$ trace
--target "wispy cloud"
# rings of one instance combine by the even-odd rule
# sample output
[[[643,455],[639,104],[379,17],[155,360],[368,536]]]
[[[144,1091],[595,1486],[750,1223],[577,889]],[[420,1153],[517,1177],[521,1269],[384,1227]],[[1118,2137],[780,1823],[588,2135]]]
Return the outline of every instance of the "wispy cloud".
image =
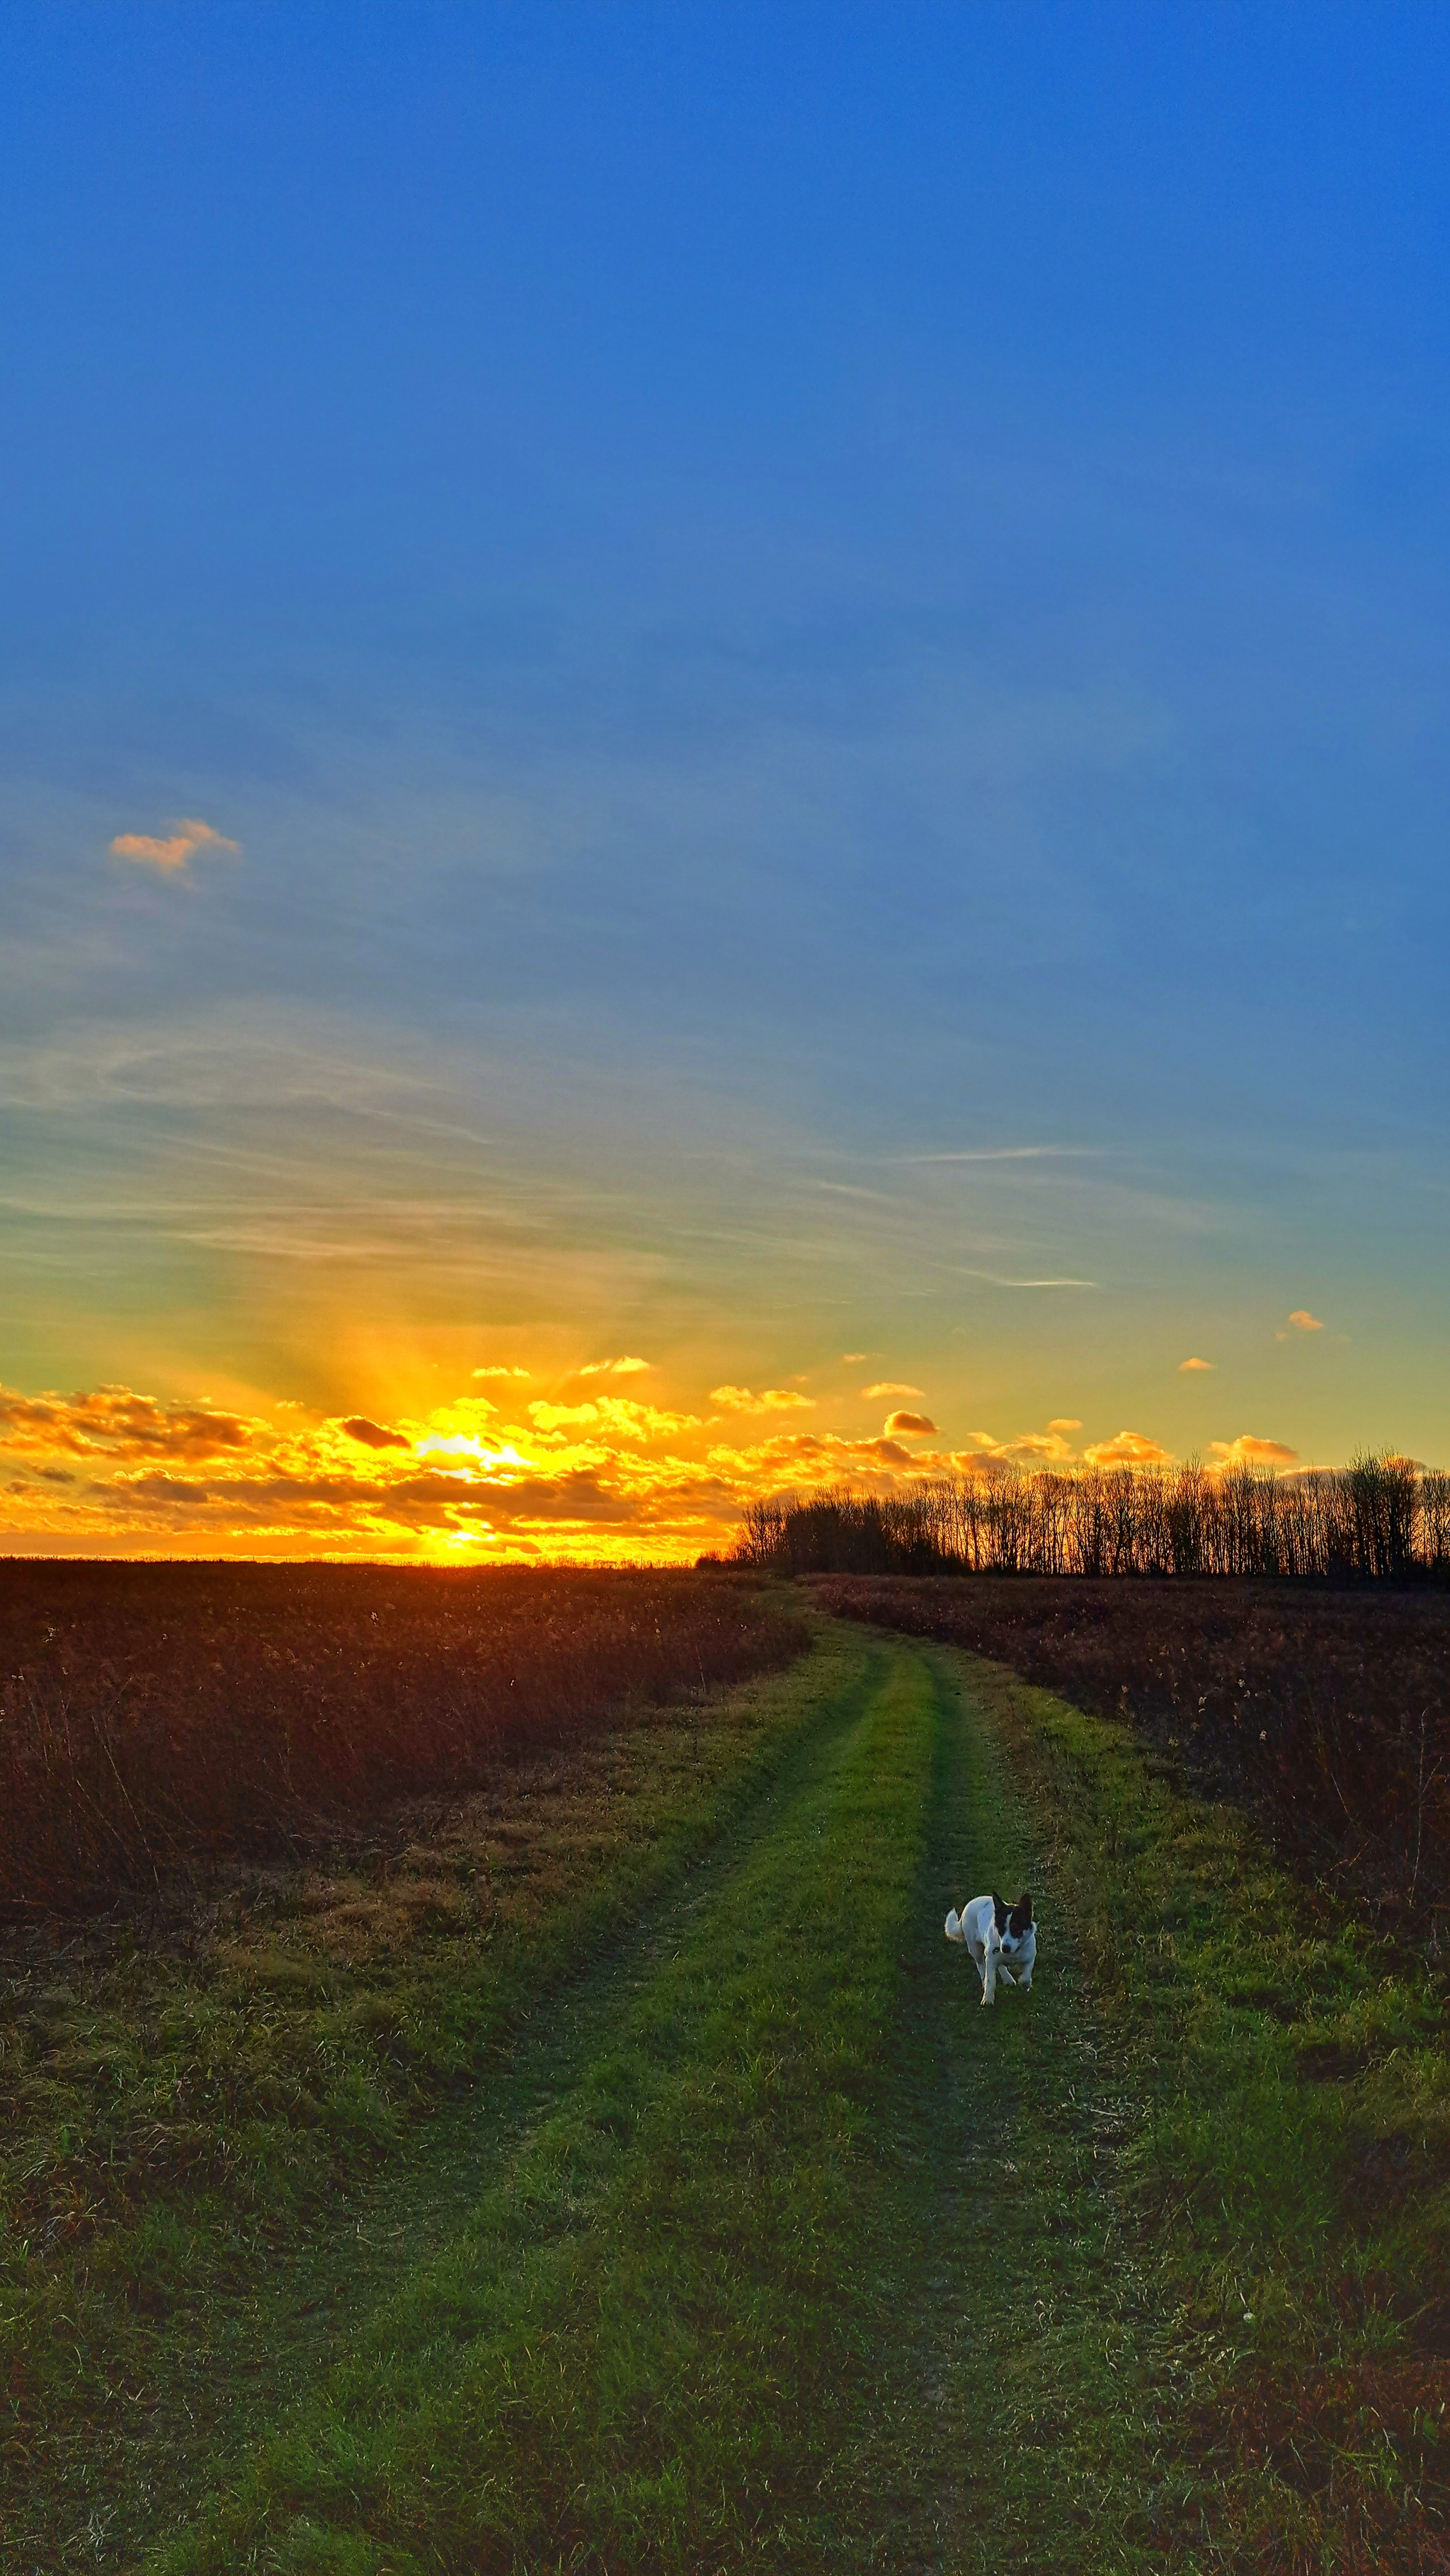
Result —
[[[860,1392],[864,1400],[889,1399],[895,1397],[921,1397],[925,1391],[918,1386],[904,1382],[880,1381],[865,1386]]]
[[[185,872],[193,855],[207,848],[235,854],[241,846],[198,818],[176,820],[165,837],[121,833],[110,842],[111,855],[171,876]]]
[[[1048,1276],[1024,1278],[1001,1275],[977,1268],[963,1267],[960,1275],[981,1280],[996,1287],[1007,1289],[1036,1290],[1070,1289],[1074,1290],[1095,1289],[1100,1284],[1092,1279],[1067,1276]]]
[[[1104,1149],[1043,1144],[989,1149],[967,1149],[910,1154],[900,1159],[912,1165],[971,1164],[1065,1158],[1079,1158],[1100,1154]]]
[[[528,1380],[532,1373],[521,1366],[509,1366],[502,1363],[477,1367],[471,1371],[473,1381],[498,1380]]]
[[[1048,1432],[1062,1434],[1078,1430],[1083,1427],[1080,1419],[1072,1417],[1054,1417],[1048,1424]]]
[[[602,1375],[627,1376],[647,1371],[651,1368],[652,1364],[643,1358],[635,1355],[625,1355],[620,1357],[583,1364],[573,1373],[584,1378]]]
[[[756,1394],[747,1387],[727,1384],[711,1389],[709,1401],[724,1410],[747,1412],[764,1412],[811,1408],[814,1401],[791,1389],[767,1388]]]
[[[1321,1331],[1325,1329],[1324,1323],[1306,1309],[1292,1310],[1287,1319],[1287,1325],[1296,1331],[1307,1334]],[[1285,1338],[1282,1333],[1278,1338]]]

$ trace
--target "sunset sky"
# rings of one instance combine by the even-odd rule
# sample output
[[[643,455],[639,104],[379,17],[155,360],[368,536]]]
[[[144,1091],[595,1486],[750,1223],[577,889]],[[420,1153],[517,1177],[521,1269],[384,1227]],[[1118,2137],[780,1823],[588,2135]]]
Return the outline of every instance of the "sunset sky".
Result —
[[[827,1481],[892,1486],[991,1456],[1339,1461],[1366,1445],[1449,1463],[1450,914],[1450,19],[1437,7],[899,5],[79,5],[13,0],[0,24],[0,652],[0,1548],[74,1553],[686,1556],[728,1544],[743,1497]]]

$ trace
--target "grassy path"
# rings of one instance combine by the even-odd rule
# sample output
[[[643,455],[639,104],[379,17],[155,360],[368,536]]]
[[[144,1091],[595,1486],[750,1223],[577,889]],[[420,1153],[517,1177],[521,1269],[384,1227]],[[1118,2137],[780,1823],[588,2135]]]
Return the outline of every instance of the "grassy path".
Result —
[[[884,2563],[902,2570],[987,2571],[1003,2566],[1123,2572],[1194,2563],[1194,2477],[1172,2466],[1176,2403],[1163,2366],[1164,2327],[1137,2233],[1126,2221],[1121,2160],[1141,2121],[1138,2100],[1112,2059],[1042,1855],[1033,1816],[1013,1790],[984,1704],[964,1658],[926,1654],[937,1711],[933,1779],[901,1978],[894,2056],[895,2229],[903,2285],[899,2373],[869,2461],[879,2508],[895,2492]],[[945,1905],[990,1887],[1034,1889],[1044,1948],[1030,1997],[999,1987],[997,2007],[986,2011],[971,1961],[940,1937]]]
[[[276,2263],[205,2350],[212,2424],[141,2520],[73,2538],[57,2558],[0,2537],[5,2572],[146,2569],[158,2576],[704,2576],[744,2569],[980,2576],[1003,2565],[1069,2576],[1441,2569],[1450,2368],[1424,2339],[1442,2226],[1450,2083],[1425,1999],[1328,1912],[1305,1914],[1242,1817],[1181,1794],[1127,1733],[946,1647],[834,1624],[811,1660],[766,1684],[746,1734],[653,1790],[646,1746],[607,1869],[582,1896],[572,1944],[546,1909],[518,1952],[515,2016],[484,2079]],[[1036,1892],[1043,1939],[1036,1987],[983,2011],[971,1962],[941,1937],[947,1903],[1027,1883]],[[158,2350],[180,2372],[187,2331],[185,2310],[156,2325]],[[1249,2443],[1229,2447],[1223,2398],[1249,2392]],[[1365,2221],[1365,2176],[1416,2179]]]
[[[169,2576],[213,2571],[690,2570],[743,2567],[986,2570],[1012,2550],[1017,2565],[1105,2571],[1163,2565],[1181,2518],[1154,2401],[1151,2304],[1116,2216],[1115,2142],[1131,2118],[1101,2078],[1078,1973],[1047,1896],[1040,1987],[982,2013],[970,1965],[940,1937],[945,1904],[978,1884],[1029,1874],[1031,1839],[955,1661],[879,1636],[856,1639],[814,1730],[729,1843],[520,2050],[511,2101],[461,2125],[435,2162],[426,2215],[394,2206],[404,2275],[394,2296],[350,2328],[316,2391],[246,2457],[197,2521],[153,2562]]]

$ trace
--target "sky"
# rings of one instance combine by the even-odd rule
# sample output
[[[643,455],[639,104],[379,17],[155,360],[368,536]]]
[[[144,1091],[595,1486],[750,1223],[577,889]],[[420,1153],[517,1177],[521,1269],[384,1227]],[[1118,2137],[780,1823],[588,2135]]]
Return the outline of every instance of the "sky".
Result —
[[[1435,6],[1147,5],[488,5],[10,1],[0,50],[0,1550],[90,1554],[681,1557],[726,1546],[748,1496],[846,1482],[881,1492],[999,1460],[1450,1458],[1446,985],[1450,515],[1450,20]]]

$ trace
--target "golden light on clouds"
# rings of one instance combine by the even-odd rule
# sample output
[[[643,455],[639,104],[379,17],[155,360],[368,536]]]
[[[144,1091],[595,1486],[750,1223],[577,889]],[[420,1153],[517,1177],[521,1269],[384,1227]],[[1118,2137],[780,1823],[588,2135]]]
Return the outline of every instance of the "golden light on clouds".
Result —
[[[725,1384],[710,1390],[710,1402],[724,1410],[759,1413],[811,1408],[814,1401],[793,1389],[768,1388],[755,1395],[748,1387]]]
[[[1178,1364],[1178,1373],[1210,1373],[1216,1365],[1199,1356],[1190,1356]]]
[[[1109,1439],[1086,1448],[1082,1455],[1090,1466],[1109,1467],[1117,1465],[1148,1466],[1167,1465],[1173,1463],[1173,1453],[1144,1435],[1130,1430],[1122,1430]]]
[[[888,1380],[875,1382],[860,1389],[862,1398],[869,1401],[896,1398],[921,1398],[925,1390],[913,1384]]]
[[[1308,1333],[1318,1332],[1325,1329],[1323,1322],[1306,1309],[1292,1310],[1287,1318],[1288,1325],[1299,1332]]]
[[[241,846],[198,818],[175,821],[164,838],[138,834],[120,834],[109,843],[111,855],[154,870],[163,876],[184,873],[196,852],[209,849],[236,854]]]
[[[683,1560],[728,1547],[747,1501],[846,1485],[888,1497],[932,1477],[1170,1465],[1173,1453],[1146,1434],[1125,1429],[1076,1451],[1077,1416],[1005,1438],[977,1431],[970,1447],[936,1446],[938,1421],[923,1411],[894,1409],[874,1436],[802,1423],[810,1401],[789,1387],[719,1386],[700,1410],[650,1403],[619,1390],[620,1372],[598,1365],[578,1401],[525,1396],[516,1364],[497,1364],[488,1394],[476,1386],[438,1403],[385,1402],[382,1376],[371,1378],[372,1410],[325,1414],[279,1398],[275,1404],[163,1399],[114,1383],[69,1395],[0,1389],[0,1544],[12,1552],[169,1556],[360,1557],[446,1562]],[[1210,1468],[1295,1466],[1297,1453],[1284,1443],[1247,1433],[1211,1444]],[[565,1397],[584,1372],[565,1368],[555,1379]]]
[[[1252,1434],[1241,1434],[1231,1442],[1211,1441],[1208,1446],[1214,1463],[1224,1467],[1242,1464],[1276,1467],[1297,1464],[1299,1452],[1283,1443]]]

